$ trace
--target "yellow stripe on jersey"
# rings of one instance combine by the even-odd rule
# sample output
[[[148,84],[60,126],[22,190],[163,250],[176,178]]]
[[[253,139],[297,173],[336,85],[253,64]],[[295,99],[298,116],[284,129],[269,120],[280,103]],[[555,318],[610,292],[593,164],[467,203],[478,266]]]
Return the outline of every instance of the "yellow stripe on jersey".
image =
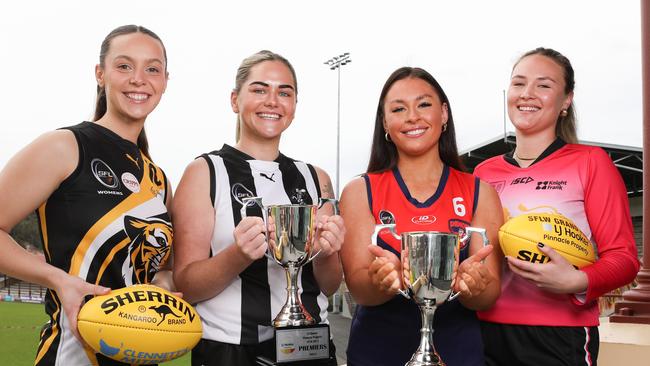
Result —
[[[128,236],[124,239],[113,248],[105,259],[100,268],[96,279],[95,284],[98,285],[102,277],[103,273],[110,264],[114,257],[117,252],[122,249],[130,243],[130,239]]]
[[[38,209],[38,214],[40,221],[41,230],[43,238],[43,244],[44,250],[48,258],[52,258],[49,252],[49,244],[47,232],[46,213],[45,209],[46,207],[47,201],[41,205]]]
[[[46,354],[54,340],[58,335],[59,331],[59,327],[57,319],[59,318],[59,314],[61,310],[61,307],[57,297],[53,290],[51,292],[53,301],[56,307],[56,309],[52,316],[54,322],[51,326],[52,332],[47,339],[43,341],[42,336],[40,340],[44,342],[35,360],[35,364],[38,364],[44,355]]]
[[[150,199],[156,195],[152,191],[156,191],[154,183],[150,180],[147,166],[145,166],[143,177],[140,183],[141,190],[137,193],[133,193],[111,210],[93,225],[88,231],[78,245],[72,258],[69,274],[78,276],[86,255],[86,252],[93,243],[97,235],[103,231],[107,226],[111,224],[125,213]]]

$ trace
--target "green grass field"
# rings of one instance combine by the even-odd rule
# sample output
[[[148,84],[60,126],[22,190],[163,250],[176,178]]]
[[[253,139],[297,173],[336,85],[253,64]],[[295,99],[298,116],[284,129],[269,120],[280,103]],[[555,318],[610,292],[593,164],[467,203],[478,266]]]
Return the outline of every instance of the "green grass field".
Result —
[[[22,366],[33,365],[34,360],[39,339],[39,333],[41,328],[48,320],[42,304],[33,304],[10,302],[0,302],[0,354],[2,357],[1,365],[6,366]],[[163,364],[166,366],[185,366],[190,365],[190,355],[185,356],[173,361]]]

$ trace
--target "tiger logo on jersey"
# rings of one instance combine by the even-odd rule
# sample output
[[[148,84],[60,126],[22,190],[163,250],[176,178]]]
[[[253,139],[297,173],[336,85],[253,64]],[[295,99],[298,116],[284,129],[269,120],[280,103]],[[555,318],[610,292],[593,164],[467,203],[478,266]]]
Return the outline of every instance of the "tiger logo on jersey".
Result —
[[[167,260],[173,239],[173,232],[170,224],[162,220],[156,219],[146,220],[127,215],[124,218],[124,229],[131,241],[128,248],[128,266],[132,274],[131,279],[132,283],[137,284],[145,284],[150,282],[155,274]]]

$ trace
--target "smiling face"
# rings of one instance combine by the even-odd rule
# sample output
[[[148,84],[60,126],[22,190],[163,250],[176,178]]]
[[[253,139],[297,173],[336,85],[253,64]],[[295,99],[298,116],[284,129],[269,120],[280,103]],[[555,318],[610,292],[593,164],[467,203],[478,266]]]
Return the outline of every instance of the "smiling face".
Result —
[[[508,114],[513,124],[520,133],[531,134],[541,133],[555,136],[555,127],[561,111],[568,109],[572,101],[573,93],[565,94],[566,83],[562,67],[550,58],[542,55],[535,55],[525,57],[514,67],[508,92]]]
[[[231,95],[231,105],[234,112],[238,114],[241,121],[241,137],[257,139],[278,139],[283,131],[290,125],[294,117],[296,105],[296,94],[295,81],[289,68],[282,61],[264,61],[252,67],[249,75],[238,92],[234,91]]]
[[[433,149],[437,152],[438,144],[443,124],[447,123],[448,117],[447,106],[441,102],[437,93],[429,83],[419,78],[410,77],[395,82],[388,91],[384,99],[384,127],[400,154],[419,155],[429,152]]]
[[[96,77],[98,85],[104,88],[107,99],[107,106],[106,117],[126,121],[143,122],[159,102],[166,88],[167,82],[166,63],[163,46],[159,41],[143,33],[136,32],[115,37],[111,41],[109,50],[104,59],[103,65],[96,65]]]

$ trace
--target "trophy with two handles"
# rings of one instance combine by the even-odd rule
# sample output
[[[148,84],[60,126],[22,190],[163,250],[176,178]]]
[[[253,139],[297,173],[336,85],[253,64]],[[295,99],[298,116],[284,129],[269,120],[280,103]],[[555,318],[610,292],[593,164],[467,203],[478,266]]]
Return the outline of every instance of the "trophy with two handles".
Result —
[[[405,298],[413,299],[420,309],[422,323],[420,345],[405,366],[445,366],[433,344],[433,335],[434,327],[433,320],[436,308],[445,302],[454,300],[460,293],[452,293],[453,282],[456,276],[459,263],[460,244],[468,241],[473,233],[477,233],[481,236],[484,246],[490,244],[484,228],[466,227],[462,236],[453,233],[430,231],[403,232],[399,236],[395,230],[396,225],[394,217],[389,211],[384,210],[379,213],[381,224],[377,224],[371,238],[372,244],[377,245],[377,236],[381,230],[388,229],[393,237],[401,241],[401,255],[402,273],[401,280],[404,290],[398,290]]]
[[[329,343],[330,337],[328,324],[315,324],[315,320],[304,307],[301,301],[297,282],[299,273],[302,267],[313,260],[321,251],[314,252],[315,240],[319,233],[317,227],[317,215],[318,209],[328,202],[334,206],[334,214],[338,214],[338,200],[320,198],[318,205],[288,204],[263,206],[261,197],[243,198],[241,212],[242,218],[246,217],[246,208],[255,205],[262,209],[262,216],[266,229],[266,238],[268,245],[266,256],[284,268],[287,281],[287,298],[283,307],[272,322],[275,334],[276,350],[276,359],[273,364],[299,364],[309,361],[324,360],[330,357]]]

